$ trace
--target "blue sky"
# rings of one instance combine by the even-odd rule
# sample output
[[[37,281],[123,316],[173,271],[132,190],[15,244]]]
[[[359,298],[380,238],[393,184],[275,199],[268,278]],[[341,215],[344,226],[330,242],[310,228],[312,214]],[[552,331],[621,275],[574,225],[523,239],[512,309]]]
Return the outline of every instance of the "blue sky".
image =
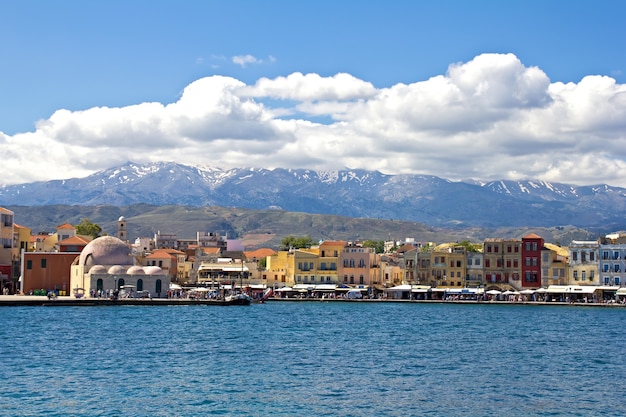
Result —
[[[624,79],[626,74],[624,1],[412,1],[408,2],[380,1],[152,1],[17,1],[0,3],[0,144],[5,151],[4,164],[11,171],[0,184],[80,176],[130,160],[141,162],[167,158],[183,163],[220,166],[296,167],[316,169],[371,168],[390,173],[423,173],[454,179],[535,178],[558,182],[626,184],[621,173],[626,164]],[[589,153],[600,140],[609,141],[615,153]],[[450,120],[434,123],[428,115],[451,112]],[[494,94],[489,100],[469,100],[485,91]],[[337,74],[348,74],[350,79],[336,79]],[[190,98],[181,104],[185,90]]]

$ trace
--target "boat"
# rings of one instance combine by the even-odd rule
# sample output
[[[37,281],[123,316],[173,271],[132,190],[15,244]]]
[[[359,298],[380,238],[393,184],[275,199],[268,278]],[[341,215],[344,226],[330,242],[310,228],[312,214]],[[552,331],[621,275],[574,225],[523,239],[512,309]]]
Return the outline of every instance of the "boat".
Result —
[[[239,293],[235,294],[226,296],[224,300],[225,300],[228,305],[250,305],[252,302],[252,297],[244,293]]]

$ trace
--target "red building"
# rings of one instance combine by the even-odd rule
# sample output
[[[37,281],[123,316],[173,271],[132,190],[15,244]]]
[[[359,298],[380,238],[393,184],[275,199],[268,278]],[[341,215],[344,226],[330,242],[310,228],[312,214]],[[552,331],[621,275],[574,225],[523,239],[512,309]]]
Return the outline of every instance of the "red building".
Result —
[[[533,233],[532,233],[522,237],[522,249],[521,253],[522,257],[522,287],[527,288],[537,288],[541,286],[541,252],[544,246],[544,239]]]

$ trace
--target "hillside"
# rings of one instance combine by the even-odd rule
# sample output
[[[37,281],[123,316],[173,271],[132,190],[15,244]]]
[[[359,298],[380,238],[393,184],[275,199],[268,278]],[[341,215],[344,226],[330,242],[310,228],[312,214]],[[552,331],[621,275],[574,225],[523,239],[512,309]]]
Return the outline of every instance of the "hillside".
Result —
[[[247,248],[266,247],[277,248],[284,237],[289,235],[302,236],[310,235],[314,240],[403,240],[410,237],[420,241],[449,242],[465,240],[479,242],[488,237],[507,237],[518,238],[531,232],[541,235],[546,241],[567,244],[573,239],[594,239],[598,236],[595,232],[571,226],[543,228],[520,227],[484,228],[480,227],[464,228],[437,228],[414,222],[405,221],[359,218],[331,215],[323,215],[275,210],[257,210],[211,206],[206,207],[177,206],[173,205],[161,206],[139,204],[120,207],[110,205],[94,206],[61,205],[47,206],[8,206],[15,214],[15,222],[32,229],[33,233],[55,231],[56,226],[65,223],[78,224],[84,217],[100,225],[106,234],[115,234],[117,221],[123,215],[127,222],[129,239],[133,240],[137,237],[153,237],[158,230],[164,233],[176,233],[179,238],[194,238],[197,231],[218,232],[231,238],[243,239]]]

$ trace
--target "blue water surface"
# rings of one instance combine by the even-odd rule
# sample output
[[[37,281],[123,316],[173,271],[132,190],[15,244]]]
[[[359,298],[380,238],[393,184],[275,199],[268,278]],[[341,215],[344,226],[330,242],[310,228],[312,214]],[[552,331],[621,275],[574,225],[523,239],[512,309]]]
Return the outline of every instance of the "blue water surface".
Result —
[[[185,306],[42,307],[0,307],[0,416],[192,416],[215,415],[258,416],[390,416],[428,415],[455,416],[562,416],[626,415],[626,338],[623,331],[626,309],[552,306],[431,304],[368,302],[272,302],[247,307]]]

